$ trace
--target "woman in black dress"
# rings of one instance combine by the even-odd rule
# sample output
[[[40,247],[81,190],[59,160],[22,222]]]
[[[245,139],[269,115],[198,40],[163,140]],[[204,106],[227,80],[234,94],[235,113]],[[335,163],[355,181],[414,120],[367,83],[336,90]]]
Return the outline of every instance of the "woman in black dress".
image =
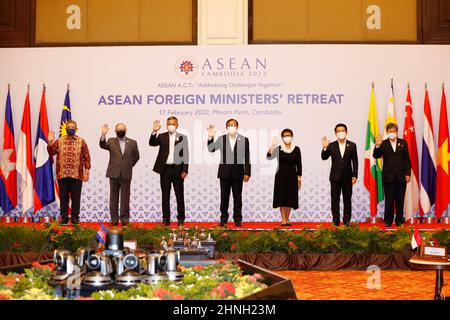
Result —
[[[274,138],[267,154],[267,159],[270,160],[276,158],[278,159],[278,166],[275,178],[273,204],[273,208],[280,208],[282,220],[281,226],[292,226],[289,221],[291,209],[297,209],[299,200],[298,193],[301,187],[302,165],[300,148],[292,143],[293,135],[293,131],[289,129],[284,129],[281,134],[282,142],[278,144],[278,138]]]

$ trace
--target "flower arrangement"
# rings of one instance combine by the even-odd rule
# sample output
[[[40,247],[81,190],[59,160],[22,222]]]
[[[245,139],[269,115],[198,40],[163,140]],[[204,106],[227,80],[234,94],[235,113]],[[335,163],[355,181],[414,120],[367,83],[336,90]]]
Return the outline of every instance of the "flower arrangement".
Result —
[[[165,282],[155,285],[141,284],[127,290],[120,291],[116,290],[108,290],[95,292],[90,298],[80,298],[85,301],[89,299],[100,300],[206,300],[212,299],[217,300],[234,300],[250,295],[267,287],[260,274],[244,275],[238,265],[221,261],[218,263],[205,266],[195,266],[191,268],[181,267],[186,276],[179,282]],[[11,273],[6,275],[0,275],[0,300],[47,300],[62,299],[55,297],[53,288],[47,284],[50,279],[53,265],[46,265],[34,264],[31,269],[26,269],[24,274]]]
[[[165,300],[233,300],[245,297],[261,290],[267,287],[263,282],[262,276],[258,274],[250,275],[243,275],[241,270],[238,265],[222,261],[218,263],[205,266],[195,266],[191,268],[180,268],[186,274],[181,282],[165,282],[155,285],[141,284],[135,287],[125,291],[110,290],[97,292],[92,295],[93,299],[106,300],[152,299]]]

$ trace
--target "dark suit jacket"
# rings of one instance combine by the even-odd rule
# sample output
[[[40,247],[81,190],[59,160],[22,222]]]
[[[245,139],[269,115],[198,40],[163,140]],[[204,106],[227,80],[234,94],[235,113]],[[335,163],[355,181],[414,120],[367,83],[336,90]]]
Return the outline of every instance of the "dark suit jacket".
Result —
[[[383,157],[383,162],[382,177],[384,183],[405,182],[405,176],[411,176],[411,165],[407,142],[402,139],[398,138],[397,141],[396,151],[395,153],[388,138],[384,140],[379,147],[375,147],[373,153],[373,157],[377,159]]]
[[[244,175],[251,176],[250,152],[249,147],[249,142],[248,138],[238,134],[234,151],[231,148],[230,140],[228,134],[221,136],[215,141],[212,139],[208,139],[208,151],[213,152],[220,150],[221,156],[221,161],[218,170],[218,178],[226,178],[230,177],[234,179],[241,179]]]
[[[347,140],[345,145],[346,145],[344,154],[343,158],[341,155],[339,145],[339,141],[337,140],[330,143],[327,149],[325,150],[322,149],[321,156],[322,160],[327,160],[330,156],[332,160],[332,164],[330,172],[329,180],[333,182],[340,181],[341,179],[345,181],[351,181],[353,177],[358,177],[358,162],[357,149],[356,144],[352,142]]]
[[[137,162],[140,158],[138,147],[136,141],[126,137],[125,142],[126,140],[124,154],[122,154],[118,138],[111,138],[103,140],[101,138],[99,144],[101,148],[109,151],[110,155],[109,163],[107,169],[106,176],[110,178],[120,178],[128,180],[132,180],[132,169]]]
[[[153,170],[158,173],[162,173],[166,164],[169,154],[169,133],[165,131],[165,133],[150,135],[149,146],[159,146],[158,154],[154,165]],[[188,172],[189,162],[189,149],[187,136],[184,135],[177,132],[176,135],[175,141],[174,160],[174,164],[178,165],[179,169],[181,169],[179,173],[181,176],[181,172]]]

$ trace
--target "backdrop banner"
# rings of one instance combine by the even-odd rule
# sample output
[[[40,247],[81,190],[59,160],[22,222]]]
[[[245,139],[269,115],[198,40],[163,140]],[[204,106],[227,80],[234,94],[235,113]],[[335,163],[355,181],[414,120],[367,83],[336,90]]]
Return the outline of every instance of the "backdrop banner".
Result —
[[[294,133],[294,143],[301,148],[303,164],[303,184],[300,193],[300,206],[292,215],[292,221],[331,221],[329,171],[331,163],[320,158],[322,136],[335,140],[334,126],[341,121],[349,126],[348,139],[357,144],[359,157],[359,178],[353,190],[353,221],[364,221],[369,215],[369,194],[362,184],[364,149],[371,85],[374,81],[379,123],[383,125],[389,99],[391,78],[393,78],[397,117],[402,135],[407,87],[410,83],[418,142],[422,141],[424,86],[427,81],[436,135],[442,81],[450,85],[450,46],[388,45],[256,45],[248,46],[67,47],[56,48],[0,49],[0,116],[3,117],[8,84],[10,82],[15,133],[18,138],[27,83],[30,87],[33,142],[37,124],[42,84],[47,86],[47,105],[50,130],[58,131],[66,88],[70,84],[72,118],[78,122],[78,134],[87,140],[92,159],[90,181],[83,184],[81,212],[81,221],[109,221],[109,181],[105,176],[109,154],[98,146],[102,124],[107,123],[110,127],[109,137],[113,135],[115,123],[124,122],[128,128],[128,136],[138,142],[141,158],[134,170],[130,203],[132,221],[161,221],[161,195],[158,175],[151,170],[158,150],[148,144],[153,120],[161,120],[165,132],[165,119],[169,116],[179,117],[179,131],[188,136],[190,151],[190,171],[185,183],[186,221],[218,221],[220,196],[217,174],[219,154],[207,151],[207,126],[212,123],[218,130],[217,135],[225,133],[225,121],[232,117],[239,121],[239,132],[250,139],[252,178],[243,186],[243,221],[279,221],[278,210],[272,208],[273,184],[277,163],[266,159],[266,153],[273,136],[278,136],[283,128],[291,128]],[[38,213],[59,213],[55,203]],[[172,191],[172,219],[176,221],[176,201]],[[384,210],[382,202],[379,206],[379,216]],[[421,142],[417,148],[421,156]]]

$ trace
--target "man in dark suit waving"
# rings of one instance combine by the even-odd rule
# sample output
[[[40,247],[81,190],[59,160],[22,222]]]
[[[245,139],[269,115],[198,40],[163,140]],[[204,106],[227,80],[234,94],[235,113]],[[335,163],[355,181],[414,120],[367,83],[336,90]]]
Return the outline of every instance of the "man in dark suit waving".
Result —
[[[102,126],[102,132],[99,144],[101,148],[109,151],[110,157],[106,175],[110,180],[110,212],[112,225],[117,226],[120,219],[123,226],[128,225],[130,216],[129,210],[130,190],[132,175],[132,169],[138,161],[140,157],[138,147],[136,141],[126,137],[126,126],[120,123],[115,126],[116,137],[106,140],[106,135],[109,130],[107,123]],[[118,208],[119,204],[119,193],[120,195],[120,217]]]
[[[327,137],[322,137],[322,144],[323,148],[321,154],[322,160],[326,160],[331,157],[332,163],[329,179],[331,187],[331,207],[334,225],[339,226],[340,222],[340,196],[342,191],[344,207],[343,218],[343,222],[346,226],[351,222],[352,202],[352,186],[357,182],[358,168],[357,145],[347,139],[347,125],[340,123],[335,126],[335,133],[337,137],[336,141],[330,143]]]
[[[231,119],[226,122],[227,134],[220,136],[215,142],[214,139],[216,131],[213,125],[208,126],[208,151],[213,152],[220,150],[221,159],[218,170],[218,178],[220,179],[221,199],[220,209],[221,213],[220,222],[220,226],[227,226],[229,216],[228,211],[230,195],[232,190],[234,204],[233,217],[236,226],[242,226],[242,196],[243,182],[248,182],[250,178],[251,174],[249,143],[249,139],[237,133],[239,121]]]
[[[162,204],[163,224],[167,226],[170,225],[170,199],[171,185],[173,184],[177,201],[177,214],[178,225],[183,225],[185,220],[184,185],[184,179],[188,176],[189,154],[188,140],[186,136],[177,132],[178,124],[178,119],[172,116],[167,119],[167,133],[157,134],[161,127],[160,121],[157,120],[153,122],[153,130],[149,142],[150,146],[159,146],[158,154],[154,166],[153,170],[160,174],[160,180],[162,195]]]
[[[384,140],[380,134],[376,140],[376,145],[373,151],[373,157],[376,159],[383,157],[382,177],[385,196],[385,209],[384,220],[386,227],[390,227],[394,219],[394,207],[396,213],[395,220],[396,226],[401,226],[404,222],[403,213],[404,215],[404,201],[406,189],[406,184],[410,182],[411,176],[411,164],[407,142],[405,140],[398,138],[398,126],[394,123],[390,123],[386,125],[386,131],[388,134],[388,139]]]

